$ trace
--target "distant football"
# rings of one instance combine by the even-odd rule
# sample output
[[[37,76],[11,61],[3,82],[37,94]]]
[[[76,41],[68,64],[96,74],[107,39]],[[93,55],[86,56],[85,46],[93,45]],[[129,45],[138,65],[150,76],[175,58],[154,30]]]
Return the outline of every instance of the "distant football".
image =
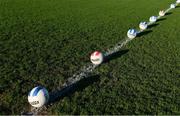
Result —
[[[48,91],[43,87],[39,86],[34,88],[29,92],[28,98],[28,102],[34,107],[41,107],[47,103],[49,99],[49,96]]]
[[[157,21],[157,17],[155,16],[151,16],[149,19],[150,22],[156,22]]]
[[[175,4],[171,4],[170,7],[171,8],[175,8],[177,6]]]
[[[139,27],[142,31],[143,30],[147,29],[148,25],[147,26],[147,22],[140,22]]]
[[[98,65],[102,63],[103,61],[103,54],[101,52],[97,51],[96,51],[92,53],[90,57],[91,62],[96,65]]]
[[[180,2],[180,0],[177,0],[176,3],[179,4]]]
[[[132,39],[136,37],[137,35],[137,31],[134,29],[129,29],[127,33],[128,38]]]
[[[162,10],[160,11],[159,12],[159,16],[164,16],[165,14],[166,13]]]

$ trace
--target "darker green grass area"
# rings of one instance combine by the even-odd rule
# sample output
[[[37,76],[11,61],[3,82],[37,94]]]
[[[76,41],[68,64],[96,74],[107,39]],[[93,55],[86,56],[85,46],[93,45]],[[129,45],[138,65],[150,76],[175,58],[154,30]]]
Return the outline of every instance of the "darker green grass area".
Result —
[[[118,42],[126,37],[127,30],[130,28],[138,28],[139,21],[148,21],[149,17],[153,15],[158,15],[158,11],[169,7],[170,3],[175,2],[171,0],[158,1],[156,0],[99,0],[0,0],[0,9],[0,114],[19,114],[23,111],[27,111],[30,107],[27,98],[28,92],[34,87],[40,85],[45,86],[50,92],[62,85],[67,78],[71,76],[86,64],[90,63],[89,56],[95,49],[104,52],[109,48],[113,46]],[[74,91],[72,91],[63,98],[57,101],[47,109],[48,114],[168,114],[180,114],[180,38],[180,13],[179,15],[180,7],[172,10],[163,18],[150,28],[143,34],[127,44],[123,49],[109,58],[107,62],[103,64],[93,72],[94,76],[79,82]]]

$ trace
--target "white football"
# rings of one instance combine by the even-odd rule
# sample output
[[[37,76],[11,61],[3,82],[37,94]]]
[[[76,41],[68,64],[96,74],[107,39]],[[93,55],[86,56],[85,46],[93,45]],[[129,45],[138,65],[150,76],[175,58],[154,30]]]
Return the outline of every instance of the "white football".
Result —
[[[171,4],[170,7],[171,8],[175,8],[177,6],[175,4]]]
[[[150,22],[156,22],[157,21],[157,17],[155,16],[151,16],[149,19]]]
[[[137,31],[134,29],[129,29],[127,33],[128,38],[132,39],[136,37],[137,35]]]
[[[179,4],[180,2],[180,0],[177,0],[176,3]]]
[[[48,91],[43,87],[39,86],[34,88],[29,92],[28,98],[28,102],[34,107],[41,107],[47,103],[49,99],[49,96]]]
[[[103,61],[103,54],[101,52],[97,51],[96,51],[92,53],[90,57],[91,62],[96,65],[98,65],[102,63]]]
[[[166,13],[162,10],[160,11],[159,12],[159,16],[164,16],[165,14]]]
[[[148,25],[147,26],[147,22],[140,22],[139,27],[142,31],[143,30],[147,29]]]

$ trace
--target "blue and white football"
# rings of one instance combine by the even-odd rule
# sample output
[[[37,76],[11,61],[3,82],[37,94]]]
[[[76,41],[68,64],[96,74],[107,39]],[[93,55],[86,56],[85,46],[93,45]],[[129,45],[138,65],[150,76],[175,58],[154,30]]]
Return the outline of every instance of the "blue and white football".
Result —
[[[172,9],[176,7],[176,5],[175,4],[171,4],[170,7],[171,9],[172,7]]]
[[[41,107],[47,103],[49,99],[49,95],[47,90],[43,87],[39,86],[38,86],[34,88],[29,92],[28,98],[28,102],[34,107]]]
[[[150,22],[153,23],[151,22],[156,22],[157,21],[157,17],[155,16],[151,16],[149,19]]]
[[[132,39],[136,37],[137,33],[138,32],[134,29],[129,29],[127,33],[128,38]]]
[[[139,27],[142,31],[143,30],[147,29],[148,25],[147,26],[147,22],[140,22]]]

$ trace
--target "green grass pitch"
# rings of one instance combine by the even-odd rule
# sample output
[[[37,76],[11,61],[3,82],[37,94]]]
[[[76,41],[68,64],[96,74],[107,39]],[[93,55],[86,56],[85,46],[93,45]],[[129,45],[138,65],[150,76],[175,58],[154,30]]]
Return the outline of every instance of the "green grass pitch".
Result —
[[[42,85],[47,88],[50,93],[65,82],[67,78],[71,76],[86,64],[90,62],[89,57],[94,50],[99,50],[103,52],[118,42],[126,37],[127,30],[130,28],[138,28],[140,21],[148,21],[149,17],[153,15],[157,15],[160,10],[167,9],[174,0],[83,0],[0,0],[0,114],[20,114],[21,111],[28,110],[30,106],[27,99],[28,93],[34,86]],[[146,34],[136,38],[125,46],[114,56],[108,62],[104,63],[93,72],[93,76],[85,80],[80,81],[76,90],[67,94],[64,98],[58,100],[48,107],[47,114],[180,114],[180,5],[177,8],[172,10],[165,16],[148,29]]]

